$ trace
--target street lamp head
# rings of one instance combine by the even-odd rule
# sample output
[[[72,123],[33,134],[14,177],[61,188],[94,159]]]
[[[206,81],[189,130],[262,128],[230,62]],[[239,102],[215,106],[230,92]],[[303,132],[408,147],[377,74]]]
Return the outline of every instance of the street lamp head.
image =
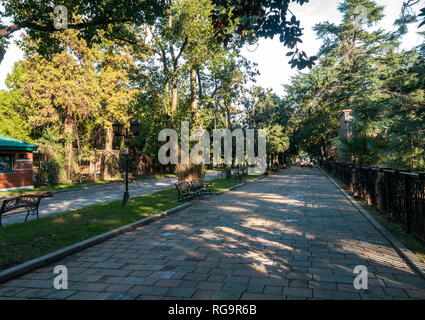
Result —
[[[121,137],[119,136],[123,136],[123,124],[121,122],[117,121],[115,122],[114,122],[112,126],[113,126],[113,130],[114,136]]]
[[[135,120],[136,121],[131,121],[130,123],[130,127],[131,131],[134,136],[139,136],[141,132],[141,123],[139,121]]]

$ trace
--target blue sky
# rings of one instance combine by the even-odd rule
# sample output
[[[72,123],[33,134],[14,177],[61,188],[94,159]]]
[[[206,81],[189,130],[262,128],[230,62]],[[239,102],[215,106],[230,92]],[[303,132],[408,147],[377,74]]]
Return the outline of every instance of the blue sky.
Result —
[[[248,46],[242,50],[243,55],[250,60],[258,64],[258,68],[261,74],[257,79],[257,84],[266,88],[271,88],[281,96],[284,92],[282,84],[288,84],[291,78],[297,71],[290,68],[288,64],[289,58],[285,56],[287,50],[277,39],[271,40],[265,40],[263,39],[259,41],[258,45]],[[340,15],[337,9],[338,4],[343,0],[311,0],[310,2],[301,6],[294,4],[291,6],[291,10],[301,21],[302,27],[305,28],[304,32],[302,49],[310,55],[316,54],[320,46],[321,42],[317,40],[312,28],[317,22],[330,21],[337,23],[340,19]],[[378,26],[389,31],[394,29],[393,23],[399,15],[403,0],[375,0],[376,3],[385,7],[385,17]],[[6,89],[5,84],[5,78],[11,71],[15,62],[23,58],[23,53],[16,45],[12,44],[9,48],[7,52],[4,60],[0,66],[0,89]],[[422,40],[420,36],[416,33],[418,30],[416,25],[410,25],[409,32],[402,40],[402,48],[409,49],[419,44]],[[13,38],[18,39],[22,33],[17,33]],[[416,8],[423,7],[423,0]]]

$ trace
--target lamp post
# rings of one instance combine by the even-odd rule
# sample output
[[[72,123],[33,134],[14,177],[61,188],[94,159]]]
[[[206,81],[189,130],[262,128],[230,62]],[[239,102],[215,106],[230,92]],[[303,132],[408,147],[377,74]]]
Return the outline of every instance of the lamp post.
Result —
[[[117,121],[113,125],[114,136],[119,137],[123,137],[125,144],[126,148],[125,155],[125,191],[123,197],[122,205],[127,207],[130,198],[129,194],[128,181],[129,159],[129,141],[131,137],[139,136],[141,132],[141,123],[138,121],[130,121],[130,131],[126,127],[124,131],[124,126],[121,122]]]

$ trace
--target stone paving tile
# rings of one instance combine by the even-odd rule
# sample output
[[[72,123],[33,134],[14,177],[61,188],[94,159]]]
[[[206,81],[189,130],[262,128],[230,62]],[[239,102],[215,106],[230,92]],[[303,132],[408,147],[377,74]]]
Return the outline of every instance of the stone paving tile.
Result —
[[[326,299],[333,300],[356,300],[360,299],[360,294],[358,293],[350,293],[337,291],[319,290],[313,290],[313,297],[316,298]]]
[[[55,274],[52,272],[49,273],[45,272],[40,272],[38,273],[27,273],[20,277],[20,279],[39,280],[45,280],[54,278]]]
[[[9,297],[13,296],[26,289],[22,288],[14,287],[0,287],[0,296],[5,296]]]
[[[312,294],[313,290],[308,288],[299,288],[285,287],[283,291],[283,294],[287,296],[307,297],[312,297]]]
[[[425,299],[425,280],[415,274],[387,241],[317,169],[291,168],[278,175],[273,175],[230,192],[204,201],[195,201],[193,206],[153,223],[118,236],[0,285],[0,299],[80,299],[84,300],[177,299],[276,299],[280,300],[291,299],[364,299]],[[54,265],[66,265],[69,269],[69,290],[53,290]],[[358,291],[353,288],[354,275],[353,270],[356,265],[365,265],[369,272],[369,289]]]
[[[191,288],[172,288],[167,292],[167,296],[179,298],[189,298],[193,296],[196,290]]]
[[[418,290],[406,289],[408,296],[415,299],[425,299],[425,291],[423,290]]]
[[[234,291],[215,291],[211,297],[212,300],[239,300],[242,294],[242,292]]]
[[[283,279],[265,278],[256,277],[252,277],[249,282],[251,284],[271,285],[286,286],[290,285],[289,284],[289,280]]]
[[[226,283],[222,286],[221,290],[223,291],[238,292],[243,292],[247,291],[248,285],[249,284],[239,283]]]
[[[44,299],[48,299],[61,300],[66,299],[70,297],[76,293],[76,291],[74,290],[54,290],[44,296]]]
[[[47,280],[29,280],[29,281],[25,283],[25,286],[29,288],[44,288],[48,289],[53,287],[53,281]]]
[[[350,276],[329,275],[319,274],[313,274],[313,275],[312,279],[318,281],[329,282],[338,283],[353,284],[353,276],[349,277]]]
[[[110,292],[119,292],[124,293],[131,289],[134,285],[122,284],[113,284],[107,287],[106,287],[105,291]]]
[[[108,284],[101,283],[83,282],[74,282],[76,283],[70,282],[69,284],[69,288],[74,290],[85,291],[89,291],[102,292],[110,285]]]
[[[138,300],[165,300],[165,297],[164,296],[160,296],[144,295],[139,295],[137,299]]]
[[[0,286],[0,291],[2,287],[23,287],[27,286],[25,285],[28,281],[28,279],[16,278],[17,279],[10,280],[5,283],[1,285]]]
[[[275,295],[282,295],[283,287],[279,286],[265,286],[264,290],[264,294]]]
[[[361,299],[364,300],[393,300],[395,299],[391,296],[386,295],[382,295],[366,294],[360,293]]]
[[[219,290],[223,287],[223,283],[219,282],[202,281],[201,283],[200,281],[197,287],[197,288],[203,290],[211,290],[216,291],[214,290]]]
[[[155,296],[155,295],[159,296],[163,296],[171,289],[168,287],[163,287],[143,286],[138,286],[136,285],[127,292],[133,294],[151,295]]]
[[[245,293],[244,293],[241,298],[241,300],[286,300],[286,297],[280,295],[264,294]]]
[[[192,299],[199,300],[206,300],[211,299],[212,295],[213,295],[214,291],[210,290],[202,290],[200,289],[199,291],[198,289],[192,297]]]
[[[289,285],[289,287],[302,288],[307,288],[308,286],[308,281],[302,280],[290,280]]]
[[[21,291],[20,291],[13,296],[16,298],[24,299],[39,298],[43,296],[44,296],[43,289],[28,288]],[[75,293],[75,291],[71,291],[74,293]]]
[[[166,287],[178,287],[182,280],[170,279],[161,279],[156,282],[155,281],[155,286]]]
[[[392,296],[396,298],[407,298],[409,297],[406,291],[407,290],[402,289],[392,288],[384,288],[385,293],[388,295]]]
[[[102,292],[82,291],[78,291],[78,292],[74,294],[67,298],[67,299],[72,300],[106,300],[109,298],[114,296],[114,294],[112,293],[106,292]]]

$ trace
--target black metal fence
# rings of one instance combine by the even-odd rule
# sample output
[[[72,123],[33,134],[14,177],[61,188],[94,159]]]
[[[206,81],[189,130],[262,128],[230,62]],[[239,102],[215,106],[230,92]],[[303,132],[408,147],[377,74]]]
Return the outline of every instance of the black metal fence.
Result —
[[[368,167],[339,162],[327,161],[322,161],[320,165],[326,172],[335,177],[355,196],[364,199],[369,204],[373,205],[387,217],[404,227],[406,231],[413,234],[425,242],[425,174],[416,174],[408,172],[384,168]]]

